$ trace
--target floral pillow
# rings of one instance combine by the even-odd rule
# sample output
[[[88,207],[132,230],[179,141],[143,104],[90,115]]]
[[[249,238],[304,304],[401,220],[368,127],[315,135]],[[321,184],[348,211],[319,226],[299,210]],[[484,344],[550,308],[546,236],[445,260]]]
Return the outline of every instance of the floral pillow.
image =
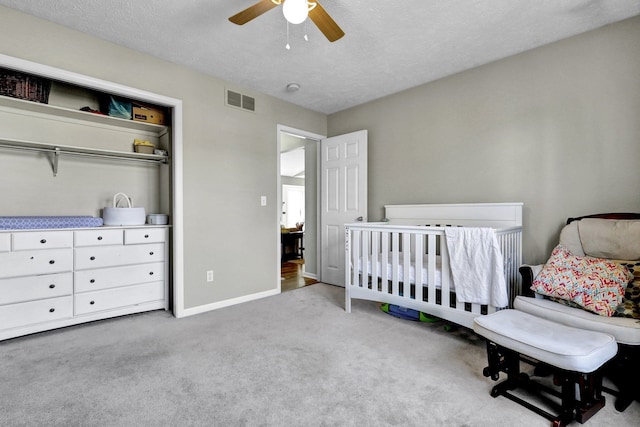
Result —
[[[603,316],[612,316],[623,299],[627,285],[633,277],[627,268],[609,260],[587,256],[581,257],[572,255],[569,250],[559,244],[553,251],[550,258],[532,284],[532,290],[537,293],[551,297],[570,301],[587,310]]]

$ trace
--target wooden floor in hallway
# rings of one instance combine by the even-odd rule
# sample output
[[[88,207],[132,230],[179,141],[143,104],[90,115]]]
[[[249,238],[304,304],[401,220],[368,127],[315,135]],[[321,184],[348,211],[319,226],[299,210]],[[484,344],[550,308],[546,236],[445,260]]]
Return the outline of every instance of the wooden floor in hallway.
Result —
[[[284,292],[310,285],[318,282],[317,280],[304,277],[304,259],[288,260],[281,264],[281,291]]]

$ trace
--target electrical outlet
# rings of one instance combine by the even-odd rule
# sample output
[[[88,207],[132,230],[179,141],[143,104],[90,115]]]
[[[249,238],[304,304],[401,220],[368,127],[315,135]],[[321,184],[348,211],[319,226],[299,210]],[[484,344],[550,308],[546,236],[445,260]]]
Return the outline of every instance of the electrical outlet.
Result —
[[[214,280],[214,271],[212,270],[210,270],[206,272],[206,278],[207,282],[213,282]]]

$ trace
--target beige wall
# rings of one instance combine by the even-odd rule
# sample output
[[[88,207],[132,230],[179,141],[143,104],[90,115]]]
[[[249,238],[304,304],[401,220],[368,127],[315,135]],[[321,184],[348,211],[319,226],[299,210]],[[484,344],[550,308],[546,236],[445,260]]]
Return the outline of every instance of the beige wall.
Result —
[[[144,54],[112,44],[0,6],[0,52],[9,55],[184,100],[184,189],[185,307],[190,308],[274,289],[277,285],[279,210],[275,204],[277,193],[277,123],[326,135],[326,116],[248,90]],[[223,102],[225,87],[256,97],[256,114],[226,107]],[[206,283],[205,270],[215,270],[215,283]],[[12,181],[21,177],[0,172],[0,179]],[[260,207],[260,198],[264,194],[268,199],[268,207]],[[45,170],[42,175],[51,180],[49,171]]]
[[[369,129],[369,211],[371,220],[381,218],[384,204],[405,203],[436,203],[524,201],[524,258],[526,262],[543,262],[557,240],[559,230],[567,217],[609,211],[640,211],[640,32],[640,16],[499,61],[329,116],[329,136],[362,129]]]
[[[0,6],[0,52],[2,53],[176,98],[184,101],[184,151],[185,307],[190,308],[276,288],[278,209],[275,205],[277,186],[276,124],[281,124],[315,133],[334,135],[362,129],[369,129],[369,211],[372,221],[383,215],[383,204],[523,201],[525,205],[525,262],[543,262],[555,241],[565,217],[604,211],[640,211],[640,55],[640,17],[628,20],[357,107],[327,117],[138,52],[115,45]],[[224,86],[256,97],[256,114],[224,107]],[[205,283],[205,270],[215,269],[215,283]],[[21,178],[0,171],[0,179],[9,181]],[[259,196],[267,195],[270,206],[260,207]],[[42,170],[42,179],[52,179],[49,170]]]

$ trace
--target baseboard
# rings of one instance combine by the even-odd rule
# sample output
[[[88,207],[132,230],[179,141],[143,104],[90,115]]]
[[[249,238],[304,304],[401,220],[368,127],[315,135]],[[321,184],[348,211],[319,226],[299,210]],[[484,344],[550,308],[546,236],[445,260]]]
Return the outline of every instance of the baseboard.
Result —
[[[244,296],[221,301],[191,308],[184,309],[181,317],[185,317],[202,313],[230,306],[263,298],[280,294],[279,288]]]
[[[315,279],[313,280],[318,280],[318,278],[316,274],[308,273],[304,273],[303,276],[304,278]]]

